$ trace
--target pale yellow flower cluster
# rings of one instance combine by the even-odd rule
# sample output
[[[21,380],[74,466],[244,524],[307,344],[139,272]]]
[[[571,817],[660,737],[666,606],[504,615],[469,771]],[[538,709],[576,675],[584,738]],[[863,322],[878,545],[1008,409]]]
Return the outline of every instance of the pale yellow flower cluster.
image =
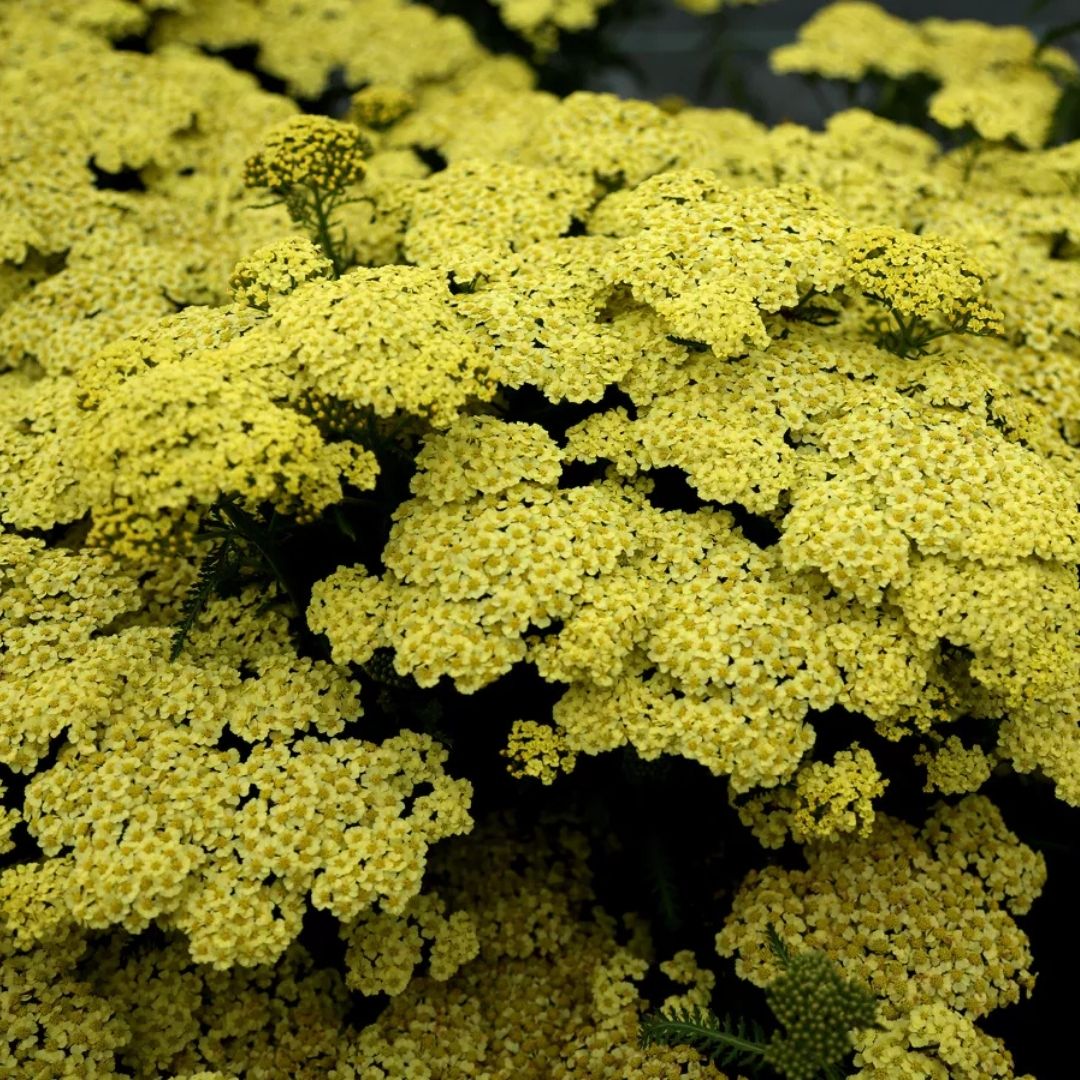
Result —
[[[222,967],[271,962],[298,934],[306,898],[348,921],[377,901],[390,915],[403,910],[420,888],[427,847],[442,836],[468,830],[471,786],[444,774],[445,751],[426,736],[403,732],[380,745],[337,735],[360,716],[357,685],[333,665],[296,656],[281,611],[259,611],[257,590],[237,599],[215,601],[192,634],[184,659],[168,665],[169,627],[139,626],[106,630],[114,615],[139,606],[135,579],[112,581],[108,561],[76,553],[33,559],[34,542],[6,542],[5,678],[0,683],[7,718],[1,760],[23,773],[37,770],[27,788],[21,816],[46,861],[19,864],[0,873],[0,911],[8,933],[24,946],[48,937],[67,922],[97,929],[119,924],[136,933],[154,921],[185,931],[194,960]],[[68,735],[55,764],[39,766],[53,739]],[[246,744],[246,754],[217,748],[224,731]]]
[[[613,0],[493,0],[504,24],[531,44],[540,58],[554,51],[558,46],[560,32],[576,32],[592,28],[596,25],[600,10],[609,5]]]
[[[480,273],[491,273],[501,256],[565,234],[574,220],[584,220],[593,200],[591,180],[560,168],[538,168],[497,161],[474,160],[452,165],[418,185],[410,203],[410,220],[404,236],[403,252],[409,261],[424,266],[448,266],[460,281],[467,282]]]
[[[248,342],[247,349],[257,349],[269,370],[288,377],[296,393],[325,392],[384,418],[402,412],[426,419],[434,428],[446,428],[471,402],[490,400],[497,387],[499,369],[485,332],[457,310],[445,273],[428,267],[390,265],[371,269],[356,268],[337,281],[315,282],[283,299],[272,311],[260,343]]]
[[[696,1007],[707,1010],[710,1006],[712,992],[717,978],[713,972],[698,965],[696,957],[692,950],[680,950],[670,960],[661,962],[658,966],[659,971],[674,982],[687,988],[681,993],[667,996],[660,1007],[665,1012],[674,1009],[692,1009]]]
[[[639,985],[650,969],[654,953],[642,922],[627,916],[620,922],[596,906],[587,868],[588,847],[581,835],[556,825],[519,834],[494,821],[470,836],[438,850],[431,872],[444,882],[439,895],[421,894],[394,919],[380,914],[352,925],[347,976],[316,965],[302,946],[293,943],[275,963],[221,970],[192,962],[185,942],[171,933],[150,941],[113,930],[90,941],[60,936],[26,954],[0,945],[0,1062],[16,1074],[61,1075],[68,1060],[86,1080],[127,1075],[208,1080],[241,1076],[326,1076],[338,1080],[445,1080],[470,1073],[565,1080],[585,1075],[602,1080],[624,1080],[628,1075],[653,1080],[728,1080],[726,1075],[689,1047],[638,1049],[637,1018],[647,1006]],[[384,981],[394,979],[394,997],[374,1021],[359,1029],[349,1022],[348,979]],[[713,981],[685,950],[658,967],[700,1001]],[[427,975],[398,973],[415,929],[435,931]]]
[[[343,1018],[348,1005],[348,993],[338,973],[316,967],[307,951],[295,943],[274,966],[235,967],[225,972],[191,962],[184,941],[171,934],[151,948],[119,932],[101,937],[85,958],[80,969],[97,1003],[123,1017],[130,1034],[116,1053],[120,1063],[135,1076],[148,1078],[167,1077],[186,1080],[232,1080],[245,1075],[326,1076],[337,1060],[336,1043],[342,1038]]]
[[[312,100],[322,93],[332,72],[339,70],[346,85],[389,84],[407,90],[450,77],[486,55],[463,19],[439,15],[430,7],[399,0],[264,0],[191,0],[175,6],[155,23],[154,45],[160,48],[176,43],[216,50],[257,46],[260,69],[286,82],[290,94]]]
[[[333,277],[333,265],[311,240],[299,237],[291,237],[257,250],[237,263],[230,278],[230,286],[234,302],[265,311],[274,303],[308,281]]]
[[[59,939],[25,954],[15,950],[6,934],[0,942],[0,1072],[8,1076],[83,1078],[90,1080],[110,1080],[118,1075],[116,1054],[131,1039],[131,1026],[113,1004],[103,999],[71,969],[86,945],[79,939]]]
[[[479,955],[450,980],[416,979],[362,1032],[349,1038],[332,1080],[393,1080],[405,1076],[428,1080],[473,1074],[520,1077],[524,1080],[572,1080],[583,1075],[603,1080],[624,1080],[628,1076],[657,1080],[724,1080],[726,1075],[689,1047],[638,1049],[637,1020],[644,1005],[638,984],[648,972],[651,951],[646,940],[619,947],[617,921],[595,906],[585,861],[588,851],[581,836],[559,828],[514,840],[500,828],[484,826],[465,841],[439,851],[432,873],[446,876],[449,884],[440,890],[449,904],[470,911],[478,931]],[[673,974],[679,982],[690,972],[680,963]]]
[[[80,373],[75,391],[79,419],[65,439],[83,480],[79,491],[94,515],[93,538],[132,558],[159,545],[185,544],[203,512],[225,493],[257,504],[270,500],[280,511],[310,518],[341,497],[342,474],[359,487],[373,486],[379,466],[373,454],[356,443],[328,443],[315,423],[282,400],[300,389],[272,366],[272,356],[256,349],[258,320],[243,309],[190,309],[103,349]],[[71,388],[58,381],[55,392],[71,394]]]
[[[803,843],[810,869],[753,871],[719,943],[755,983],[776,973],[763,930],[775,921],[785,942],[822,948],[887,999],[888,1030],[858,1036],[862,1075],[1010,1075],[1007,1053],[974,1022],[1031,986],[1028,942],[1014,922],[1043,887],[1044,866],[979,795],[938,811],[919,833],[875,808],[890,779],[861,743],[813,756],[820,714],[838,705],[890,740],[907,739],[932,791],[974,793],[997,766],[1042,773],[1080,804],[1077,674],[1080,454],[1080,160],[1075,147],[943,155],[932,137],[850,109],[816,133],[788,123],[769,130],[738,113],[542,92],[521,60],[488,57],[461,22],[397,0],[38,1],[3,6],[0,143],[0,762],[28,780],[0,785],[0,850],[32,840],[42,853],[0,870],[0,1069],[42,1076],[65,1060],[81,1076],[312,1076],[434,1080],[466,1075],[613,1079],[723,1076],[693,1050],[636,1046],[651,951],[642,932],[595,909],[583,840],[551,823],[524,843],[495,828],[440,846],[472,828],[470,782],[448,774],[448,750],[410,725],[374,742],[357,696],[370,663],[408,689],[476,692],[525,664],[561,694],[550,716],[521,707],[500,719],[511,773],[550,783],[590,756],[629,746],[642,759],[683,756],[727,780],[731,798],[763,844]],[[913,28],[866,5],[842,4],[805,32],[828,74],[929,74],[943,83],[931,106],[942,122],[1038,146],[1051,102],[1025,34],[932,20]],[[320,546],[308,608],[254,586],[209,601],[172,664],[173,632],[206,545],[190,536],[223,497],[326,537],[361,501],[346,484],[386,506],[389,540]],[[341,274],[274,209],[251,212],[243,162],[269,129],[270,143],[248,178],[275,188],[314,180],[333,191],[364,174],[363,199],[342,211],[358,264]],[[259,69],[314,98],[335,69],[353,87],[355,127],[309,115],[202,51],[257,47]],[[295,943],[310,906],[341,924],[344,975],[318,970]],[[682,950],[659,968],[683,989],[666,1003],[707,1007],[715,977]],[[391,1006],[362,1030],[348,1024],[349,994],[391,993]],[[333,663],[297,646],[297,616],[328,640]],[[968,747],[949,728],[960,717],[982,720],[987,737]],[[991,116],[986,93],[990,72],[1017,93]],[[109,44],[149,27],[147,54]]]
[[[987,274],[966,253],[961,245],[944,237],[926,238],[891,229],[861,229],[850,232],[847,242],[852,283],[873,299],[885,305],[898,316],[928,320],[940,315],[948,326],[961,326],[973,333],[988,334],[1001,332],[1001,314],[980,296]]]
[[[948,737],[935,748],[922,747],[912,760],[925,767],[927,776],[924,791],[931,792],[935,791],[948,795],[962,794],[978,790],[990,776],[994,762],[994,756],[986,754],[978,744],[967,748],[957,736],[953,735]]]
[[[848,1074],[850,1080],[951,1080],[1035,1080],[1029,1075],[1015,1076],[1011,1057],[1002,1040],[981,1030],[972,1019],[940,1002],[916,1005],[903,1016],[886,1022],[883,1031],[865,1030],[852,1035],[857,1050],[853,1062],[857,1071]]]
[[[761,314],[796,306],[801,292],[809,286],[826,293],[841,285],[845,277],[844,248],[845,225],[821,193],[807,187],[744,191],[730,189],[712,172],[674,170],[645,181],[631,191],[609,196],[590,219],[590,230],[619,238],[610,256],[614,280],[629,287],[637,300],[655,310],[678,337],[710,346],[717,356],[738,356],[749,346],[766,347],[770,339]]]
[[[366,995],[384,993],[394,996],[406,990],[427,949],[428,971],[432,979],[445,982],[477,955],[479,948],[476,925],[468,911],[455,911],[447,915],[445,902],[436,894],[424,894],[415,896],[401,913],[366,912],[353,922],[342,926],[341,935],[346,943],[346,985]]]
[[[883,779],[870,753],[856,744],[851,749],[836,752],[832,764],[813,760],[800,767],[789,785],[750,799],[738,807],[740,818],[766,847],[781,847],[789,835],[798,844],[839,839],[846,834],[869,835],[875,819],[874,800],[882,795],[889,782]]]
[[[507,746],[500,752],[509,759],[508,770],[515,777],[532,777],[547,785],[553,783],[561,772],[571,772],[576,762],[577,754],[569,749],[565,738],[549,725],[529,720],[515,720],[507,739]]]
[[[973,20],[952,21],[935,17],[911,24],[866,0],[839,0],[822,8],[801,28],[797,42],[773,50],[770,64],[777,73],[795,72],[857,82],[875,73],[898,80],[921,74],[941,85],[928,101],[929,116],[947,128],[972,128],[984,139],[1000,142],[1010,138],[1030,149],[1045,144],[1053,113],[1062,92],[1049,67],[1074,75],[1078,68],[1067,52],[1056,48],[1039,49],[1035,36],[1024,26],[990,26]]]
[[[883,1019],[899,1019],[918,1006],[937,1005],[974,1020],[1030,991],[1034,983],[1028,939],[1011,917],[1027,912],[1046,880],[1045,860],[1010,833],[990,800],[976,794],[953,806],[941,805],[920,833],[906,823],[879,814],[869,837],[810,843],[804,849],[809,869],[791,870],[773,866],[749,873],[715,942],[721,956],[736,955],[736,972],[762,987],[778,974],[778,962],[767,943],[766,928],[771,923],[790,947],[820,949],[880,996]]]

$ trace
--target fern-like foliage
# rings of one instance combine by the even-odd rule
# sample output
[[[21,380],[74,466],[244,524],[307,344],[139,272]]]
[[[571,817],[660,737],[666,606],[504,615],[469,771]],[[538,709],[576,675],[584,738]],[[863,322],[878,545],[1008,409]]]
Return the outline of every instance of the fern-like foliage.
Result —
[[[780,962],[786,967],[790,966],[792,958],[790,951],[779,935],[774,924],[769,923],[766,928],[766,935],[770,947]]]
[[[217,544],[201,564],[196,578],[183,601],[180,620],[174,631],[169,661],[174,661],[179,657],[196,622],[214,595],[225,595],[228,591],[246,583],[274,580],[299,611],[303,610],[284,571],[280,551],[284,533],[284,522],[274,510],[265,522],[246,510],[233,498],[223,495],[207,513],[203,529],[195,536],[199,540],[218,540]],[[277,597],[267,596],[263,609],[273,603]]]
[[[654,1045],[690,1045],[721,1067],[756,1068],[768,1048],[765,1033],[756,1023],[739,1019],[733,1022],[730,1017],[720,1018],[711,1012],[696,1006],[692,1009],[674,1008],[666,1012],[661,1010],[642,1019],[639,1037],[642,1049]]]
[[[213,549],[201,564],[195,581],[187,592],[182,607],[181,620],[174,630],[169,660],[174,663],[182,652],[185,644],[198,618],[202,614],[213,595],[221,592],[228,582],[234,579],[239,572],[241,559],[234,537],[227,537]]]
[[[785,970],[766,989],[766,999],[780,1027],[769,1035],[756,1023],[723,1018],[699,1007],[660,1011],[642,1019],[639,1036],[640,1045],[690,1045],[719,1065],[755,1071],[763,1066],[790,1080],[839,1080],[841,1063],[852,1050],[851,1031],[880,1026],[876,1016],[876,998],[857,981],[845,979],[839,967],[826,954],[814,950],[793,954],[770,923],[766,929],[767,942]]]

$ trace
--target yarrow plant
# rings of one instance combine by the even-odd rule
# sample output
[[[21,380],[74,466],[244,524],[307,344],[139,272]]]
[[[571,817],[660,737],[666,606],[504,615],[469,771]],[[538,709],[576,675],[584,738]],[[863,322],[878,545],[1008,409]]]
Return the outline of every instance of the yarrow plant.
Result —
[[[777,69],[872,83],[884,96],[835,113],[819,132],[726,110],[541,89],[536,67],[484,47],[465,21],[404,0],[28,0],[0,12],[0,643],[0,1075],[94,1077],[606,1080],[941,1076],[1027,1080],[1041,1047],[996,1036],[994,1013],[1067,986],[1068,969],[1026,924],[1076,843],[1068,816],[1080,803],[1080,587],[1080,144],[1057,139],[1066,55],[1022,29],[898,19],[862,2],[825,7],[773,60]],[[594,3],[499,5],[501,16],[540,50],[623,9]]]
[[[291,220],[309,231],[338,276],[347,265],[346,235],[336,233],[334,214],[346,201],[349,189],[364,179],[367,159],[373,147],[357,126],[323,117],[303,115],[295,117],[269,130],[260,149],[245,162],[244,183],[248,188],[265,189],[275,198],[264,206],[284,205]]]

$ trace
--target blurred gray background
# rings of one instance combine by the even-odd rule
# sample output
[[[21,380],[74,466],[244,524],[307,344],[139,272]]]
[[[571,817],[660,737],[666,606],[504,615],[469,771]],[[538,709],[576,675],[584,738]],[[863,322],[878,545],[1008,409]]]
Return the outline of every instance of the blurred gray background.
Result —
[[[636,74],[613,67],[595,76],[589,88],[652,99],[676,93],[698,104],[747,108],[772,123],[786,119],[817,127],[826,114],[845,106],[844,93],[839,87],[823,87],[820,93],[811,93],[801,78],[771,74],[766,58],[771,49],[794,40],[798,28],[816,11],[827,5],[825,0],[772,0],[759,6],[732,8],[710,17],[692,16],[664,0],[661,10],[613,34],[613,44],[639,66]],[[1080,0],[1059,0],[1037,5],[1028,0],[953,0],[937,4],[923,0],[885,0],[879,5],[889,12],[912,21],[933,16],[951,19],[977,19],[989,23],[1027,25],[1038,37],[1044,30],[1080,20]],[[1080,35],[1074,35],[1058,43],[1080,59]]]

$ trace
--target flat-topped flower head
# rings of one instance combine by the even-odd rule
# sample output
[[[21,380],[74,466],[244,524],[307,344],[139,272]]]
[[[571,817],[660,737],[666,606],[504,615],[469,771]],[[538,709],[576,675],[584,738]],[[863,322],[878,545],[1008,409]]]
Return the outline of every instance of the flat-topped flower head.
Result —
[[[245,162],[244,181],[248,188],[264,188],[281,195],[297,185],[314,187],[327,192],[338,192],[363,179],[366,171],[365,160],[372,151],[370,142],[356,125],[321,116],[304,115],[294,117],[274,127],[267,133],[259,150]]]
[[[267,311],[275,300],[292,292],[307,281],[332,277],[333,264],[314,243],[303,237],[290,237],[259,249],[237,262],[229,282],[233,298],[237,303]]]

